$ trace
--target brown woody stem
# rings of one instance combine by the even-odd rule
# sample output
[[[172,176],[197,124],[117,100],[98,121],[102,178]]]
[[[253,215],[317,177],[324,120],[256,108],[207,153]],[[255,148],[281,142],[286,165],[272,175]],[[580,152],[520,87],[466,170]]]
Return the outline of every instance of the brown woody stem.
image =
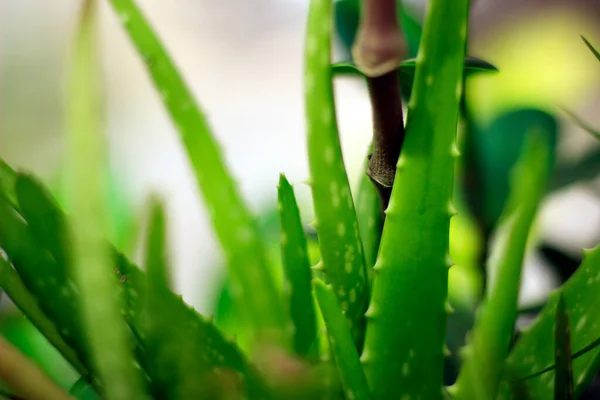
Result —
[[[405,134],[403,121],[400,82],[398,69],[407,52],[407,44],[398,22],[396,0],[364,0],[362,3],[361,18],[355,44],[352,50],[353,58],[358,69],[366,76],[372,108],[373,128],[373,152],[370,158],[367,172],[377,188],[381,198],[383,209],[387,208],[395,175],[397,163]]]

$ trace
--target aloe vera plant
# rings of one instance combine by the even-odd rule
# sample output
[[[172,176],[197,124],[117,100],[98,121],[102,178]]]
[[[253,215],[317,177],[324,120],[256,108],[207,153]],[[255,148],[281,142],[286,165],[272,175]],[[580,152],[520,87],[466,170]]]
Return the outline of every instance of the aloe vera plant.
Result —
[[[422,30],[393,0],[339,1],[311,0],[306,32],[304,85],[309,167],[319,261],[311,266],[311,248],[316,240],[306,234],[292,185],[282,173],[277,187],[281,261],[278,265],[267,254],[268,246],[238,189],[202,110],[143,13],[132,0],[108,0],[129,36],[179,134],[227,262],[232,301],[238,308],[240,345],[223,333],[219,323],[200,315],[174,292],[166,230],[168,215],[157,197],[150,202],[142,268],[138,267],[106,240],[106,191],[100,178],[104,161],[99,80],[96,76],[95,2],[84,1],[72,59],[71,90],[67,91],[68,149],[70,194],[68,211],[61,208],[41,181],[0,161],[0,287],[80,377],[73,385],[61,388],[1,337],[0,358],[9,356],[20,375],[0,367],[0,397],[57,398],[156,399],[344,399],[348,400],[531,399],[571,399],[581,394],[600,368],[600,247],[584,251],[584,261],[567,282],[552,295],[534,323],[514,340],[521,274],[536,215],[546,191],[555,188],[557,175],[550,176],[558,128],[553,119],[537,111],[514,112],[493,126],[498,136],[481,138],[483,153],[520,117],[535,115],[548,123],[522,127],[506,158],[485,160],[496,177],[486,190],[501,181],[500,194],[488,202],[490,224],[498,226],[498,236],[489,264],[498,270],[480,306],[461,358],[459,377],[453,385],[445,379],[447,328],[452,299],[448,297],[448,270],[452,265],[450,249],[455,163],[460,154],[457,142],[464,79],[474,72],[497,70],[491,64],[465,55],[469,0],[430,0]],[[374,116],[373,141],[356,194],[352,192],[340,144],[333,80],[342,73],[357,73],[365,79]],[[332,64],[333,22],[350,13],[354,63]]]

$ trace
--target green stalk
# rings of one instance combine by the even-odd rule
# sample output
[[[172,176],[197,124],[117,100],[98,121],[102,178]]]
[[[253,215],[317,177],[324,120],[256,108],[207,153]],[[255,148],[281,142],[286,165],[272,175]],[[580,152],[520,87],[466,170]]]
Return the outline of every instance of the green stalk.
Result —
[[[351,333],[332,288],[316,278],[314,282],[315,293],[318,303],[323,316],[327,331],[330,345],[336,361],[344,390],[347,399],[363,400],[367,400],[371,398],[369,389],[364,372],[361,365],[358,353],[354,345]]]
[[[96,5],[94,1],[87,1],[84,6],[76,39],[69,84],[69,94],[67,106],[69,162],[72,215],[72,274],[81,294],[80,301],[80,315],[83,329],[86,333],[88,350],[92,357],[94,373],[98,375],[103,385],[103,397],[109,400],[122,400],[140,399],[145,397],[141,382],[141,376],[134,366],[131,337],[124,321],[121,317],[120,310],[123,306],[119,294],[117,281],[113,271],[109,250],[104,239],[106,216],[105,194],[102,184],[103,178],[105,146],[102,135],[100,112],[101,108],[96,39]]]
[[[465,358],[461,373],[453,390],[457,399],[468,400],[472,399],[491,400],[496,399],[505,361],[513,334],[517,311],[517,304],[521,278],[521,271],[529,233],[545,189],[548,173],[550,152],[548,142],[536,132],[524,146],[520,161],[513,170],[513,182],[511,194],[502,218],[504,222],[500,227],[501,241],[496,249],[497,253],[492,256],[498,258],[497,275],[475,324],[472,339],[464,351]]]
[[[451,264],[448,258],[450,216],[455,214],[451,201],[455,159],[458,154],[456,147],[456,133],[462,84],[467,28],[468,0],[430,0],[417,62],[416,74],[407,117],[406,136],[400,156],[376,265],[372,297],[367,316],[367,332],[364,352],[362,358],[370,385],[376,399],[440,399],[442,395],[448,268]]]

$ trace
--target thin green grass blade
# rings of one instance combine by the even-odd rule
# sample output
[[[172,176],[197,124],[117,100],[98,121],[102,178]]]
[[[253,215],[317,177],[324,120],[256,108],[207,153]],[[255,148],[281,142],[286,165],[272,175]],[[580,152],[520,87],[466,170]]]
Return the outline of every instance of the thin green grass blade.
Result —
[[[5,258],[0,254],[0,286],[14,303],[32,323],[79,373],[89,381],[89,373],[86,367],[81,363],[76,352],[64,341],[53,322],[49,319],[40,308],[34,296],[29,292],[16,272]]]
[[[338,368],[345,394],[347,399],[364,400],[371,399],[370,392],[364,372],[350,331],[335,294],[331,286],[326,285],[323,281],[316,279],[314,285],[316,297],[325,322],[331,348],[333,352]]]
[[[211,216],[213,226],[227,258],[237,303],[244,307],[248,323],[252,325],[257,335],[269,334],[269,338],[283,344],[288,341],[284,336],[286,324],[284,308],[268,267],[265,247],[258,233],[255,221],[250,214],[225,164],[219,148],[212,135],[206,119],[160,41],[156,36],[146,19],[132,0],[110,0],[112,5],[138,52],[143,59],[154,85],[161,95],[163,102],[179,132],[196,176],[198,184]]]
[[[537,132],[533,132],[523,147],[521,158],[512,171],[511,193],[502,218],[499,233],[501,240],[492,257],[497,260],[497,276],[477,317],[470,342],[464,350],[464,363],[457,382],[453,388],[453,393],[457,399],[472,399],[491,400],[496,399],[504,364],[513,335],[515,321],[517,316],[518,297],[521,279],[521,272],[528,238],[536,213],[545,190],[549,166],[550,148],[548,140]]]
[[[570,329],[567,308],[563,297],[559,294],[556,311],[556,319],[554,332],[555,348],[555,359],[556,371],[554,391],[554,400],[569,400],[573,399],[573,376],[571,356]]]
[[[168,265],[166,249],[166,237],[165,214],[162,203],[156,198],[152,198],[150,206],[150,216],[148,234],[146,242],[146,256],[145,261],[148,278],[155,287],[171,289],[171,281],[170,270]]]
[[[87,347],[90,353],[95,371],[103,383],[103,397],[109,400],[129,400],[145,398],[140,371],[135,368],[128,330],[120,314],[121,300],[118,295],[117,282],[111,270],[109,249],[104,240],[106,215],[104,190],[102,186],[104,165],[104,146],[101,124],[100,89],[98,85],[99,69],[96,54],[96,2],[86,1],[84,7],[75,45],[75,49],[70,76],[67,118],[69,125],[67,141],[70,177],[71,203],[73,208],[72,231],[72,275],[80,292],[80,314]]]
[[[360,235],[363,246],[369,281],[372,281],[373,272],[372,268],[375,264],[380,242],[383,225],[383,219],[382,206],[380,198],[376,188],[371,179],[366,173],[363,173],[359,182],[358,191],[356,198],[356,209]]]
[[[598,52],[592,44],[582,35],[581,37],[585,44],[597,59],[600,61],[600,52]]]
[[[600,325],[596,321],[600,320],[600,245],[591,250],[584,250],[584,258],[582,264],[560,290],[567,307],[567,312],[571,321],[571,346],[573,350],[573,370],[575,397],[579,396],[591,381],[600,367],[600,348],[596,347],[598,338],[600,338]],[[552,340],[548,340],[553,334],[558,297],[558,293],[554,293],[534,324],[523,332],[507,360],[507,369],[505,379],[509,381],[522,381],[533,399],[551,398],[554,390],[554,370],[555,348]]]
[[[468,0],[430,0],[419,52],[412,96],[409,105],[406,129],[407,134],[399,160],[376,265],[371,302],[367,314],[367,332],[364,352],[362,358],[370,386],[376,399],[397,399],[403,398],[441,399],[442,393],[449,257],[449,229],[451,216],[455,214],[451,201],[454,165],[458,152],[456,148],[456,135],[462,84],[468,9]]]
[[[310,178],[315,214],[315,224],[319,238],[322,265],[328,283],[332,284],[341,306],[351,326],[356,343],[361,348],[364,332],[364,314],[368,300],[368,289],[364,256],[352,197],[341,151],[337,125],[331,72],[330,68],[332,21],[332,7],[331,0],[312,0],[310,4],[306,37],[305,60],[305,104],[307,127]]]
[[[312,296],[311,273],[306,239],[293,189],[284,175],[282,174],[279,181],[278,192],[279,212],[282,238],[281,243],[282,260],[289,299],[289,308],[294,331],[293,339],[295,352],[300,355],[308,355],[310,348],[317,349],[313,344],[316,339],[317,332],[315,311]]]

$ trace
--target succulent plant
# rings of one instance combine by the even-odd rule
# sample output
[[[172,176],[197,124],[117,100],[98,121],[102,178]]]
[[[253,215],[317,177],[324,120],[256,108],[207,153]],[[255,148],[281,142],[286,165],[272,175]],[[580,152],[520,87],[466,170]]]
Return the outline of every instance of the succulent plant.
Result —
[[[112,7],[127,32],[178,131],[227,261],[231,300],[236,306],[243,346],[224,334],[211,318],[202,317],[172,290],[165,238],[166,215],[159,199],[152,200],[143,269],[133,263],[105,239],[106,193],[101,177],[105,160],[97,69],[94,1],[85,1],[75,42],[67,101],[69,213],[62,209],[39,180],[0,161],[0,287],[81,377],[68,393],[39,377],[39,371],[14,349],[0,342],[0,360],[7,356],[21,373],[16,378],[0,366],[0,375],[15,393],[33,398],[93,398],[89,393],[108,399],[405,399],[570,399],[582,393],[600,368],[600,247],[584,251],[583,263],[562,287],[553,294],[535,322],[514,341],[521,272],[536,212],[550,185],[557,129],[552,119],[525,128],[511,144],[510,157],[479,159],[502,184],[498,188],[488,183],[481,192],[495,201],[481,215],[499,234],[488,263],[498,271],[477,311],[467,343],[461,351],[460,371],[454,385],[446,386],[447,326],[453,310],[448,299],[451,218],[455,215],[455,163],[460,154],[457,132],[464,109],[463,81],[471,72],[495,70],[489,63],[465,56],[469,0],[430,0],[416,59],[407,61],[396,0],[365,0],[353,52],[356,64],[331,64],[334,8],[331,0],[311,0],[306,33],[305,100],[310,178],[320,261],[311,267],[309,247],[292,184],[281,174],[278,189],[281,265],[270,265],[268,245],[230,173],[205,116],[149,23],[133,0],[109,0]],[[350,71],[365,77],[374,113],[373,146],[356,194],[351,189],[339,140],[333,83],[336,74]],[[510,114],[488,129],[502,131],[501,125],[538,111]],[[492,147],[498,136],[475,136],[481,149]],[[411,88],[405,124],[401,87]],[[283,283],[276,281],[273,269],[282,268]],[[36,383],[48,391],[29,390]]]

